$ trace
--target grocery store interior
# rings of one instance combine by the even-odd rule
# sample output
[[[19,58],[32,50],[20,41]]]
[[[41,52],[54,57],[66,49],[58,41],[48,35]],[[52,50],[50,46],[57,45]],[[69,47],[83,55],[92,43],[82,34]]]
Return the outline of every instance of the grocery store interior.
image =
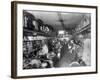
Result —
[[[70,67],[80,67],[90,66],[91,64],[91,15],[90,13],[86,13],[68,12],[60,12],[42,11],[37,11],[27,10],[23,10],[23,69],[38,69],[51,68]]]

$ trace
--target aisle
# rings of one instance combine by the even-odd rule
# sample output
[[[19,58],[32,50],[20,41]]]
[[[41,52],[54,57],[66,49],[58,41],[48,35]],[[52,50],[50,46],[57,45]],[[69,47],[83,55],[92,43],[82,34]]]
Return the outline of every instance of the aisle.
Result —
[[[76,54],[72,54],[68,52],[67,44],[63,46],[61,52],[61,56],[60,60],[58,64],[59,67],[68,67],[70,63],[74,60]]]

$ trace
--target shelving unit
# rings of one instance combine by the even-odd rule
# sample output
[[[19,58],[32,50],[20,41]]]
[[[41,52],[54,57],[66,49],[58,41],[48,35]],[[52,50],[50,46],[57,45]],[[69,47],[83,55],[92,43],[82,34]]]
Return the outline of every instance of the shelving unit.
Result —
[[[90,32],[91,30],[91,20],[90,15],[87,14],[87,16],[86,14],[77,26],[75,30],[75,31],[74,35],[86,32]]]

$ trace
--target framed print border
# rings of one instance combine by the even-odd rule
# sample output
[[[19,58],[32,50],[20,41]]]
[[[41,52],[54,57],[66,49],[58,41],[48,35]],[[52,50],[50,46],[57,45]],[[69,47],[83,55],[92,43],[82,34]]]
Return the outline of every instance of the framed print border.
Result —
[[[96,6],[81,5],[66,4],[47,3],[33,2],[16,1],[12,1],[11,4],[11,77],[14,78],[28,78],[35,77],[33,78],[38,77],[43,77],[58,76],[73,75],[88,74],[92,74],[97,73],[98,69],[98,64],[97,66],[98,62],[98,56],[97,52],[98,46],[97,48],[98,40],[98,34],[97,30],[98,31],[97,27],[98,21],[98,13],[97,15],[98,11],[98,7]],[[18,47],[17,40],[18,32],[17,34],[18,30],[18,26],[17,28],[18,24],[17,25],[18,21],[17,23],[18,19],[18,13],[17,15],[18,6],[16,5],[21,4],[25,5],[23,4],[28,5],[41,5],[45,6],[60,7],[68,7],[75,8],[73,7],[78,8],[85,8],[94,9],[96,10],[95,17],[96,18],[95,21],[96,19],[95,23],[96,21],[95,27],[96,25],[95,31],[96,29],[95,33],[96,31],[95,37],[96,41],[95,39],[95,46],[96,49],[95,52],[96,50],[95,54],[96,52],[95,57],[96,61],[95,59],[96,62],[95,63],[95,71],[80,72],[77,72],[73,73],[75,72],[71,73],[63,73],[53,74],[55,73],[51,74],[39,75],[34,75],[20,76],[16,75],[18,74],[17,62],[18,64],[17,60],[18,58],[17,53],[18,55]]]

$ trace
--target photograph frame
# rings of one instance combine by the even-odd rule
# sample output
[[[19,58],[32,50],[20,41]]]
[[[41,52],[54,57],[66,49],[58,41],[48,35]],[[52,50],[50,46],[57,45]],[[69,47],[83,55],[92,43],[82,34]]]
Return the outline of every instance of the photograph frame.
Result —
[[[98,66],[97,68],[98,64],[97,66],[98,62],[98,56],[97,52],[98,46],[97,48],[98,43],[97,39],[98,41],[98,34],[97,29],[98,31],[97,27],[98,28],[97,26],[98,22],[98,13],[97,15],[98,11],[97,6],[82,5],[67,4],[50,3],[33,2],[18,1],[12,1],[11,4],[11,77],[13,78],[17,78],[15,79],[20,78],[30,78],[34,77],[32,78],[39,77],[44,77],[57,76],[61,76],[74,75],[89,74],[94,74],[98,72]],[[95,55],[95,60],[96,58],[95,62],[96,60],[95,65],[95,71],[82,72],[70,73],[64,73],[52,74],[38,75],[34,75],[20,76],[17,75],[18,71],[17,70],[17,57],[18,59],[17,55],[17,51],[18,53],[17,48],[18,48],[17,39],[18,38],[17,35],[18,35],[17,30],[18,32],[17,21],[18,18],[17,13],[17,8],[18,10],[17,6],[18,4],[22,4],[25,5],[23,4],[28,5],[36,5],[49,6],[58,7],[56,6],[61,7],[70,7],[75,8],[73,7],[80,8],[85,8],[94,9],[96,10],[95,17],[96,22],[95,20],[96,24],[95,22],[95,31],[96,29],[95,38],[96,36],[95,40],[96,38],[95,43],[95,48],[96,48],[95,52],[96,50]]]

